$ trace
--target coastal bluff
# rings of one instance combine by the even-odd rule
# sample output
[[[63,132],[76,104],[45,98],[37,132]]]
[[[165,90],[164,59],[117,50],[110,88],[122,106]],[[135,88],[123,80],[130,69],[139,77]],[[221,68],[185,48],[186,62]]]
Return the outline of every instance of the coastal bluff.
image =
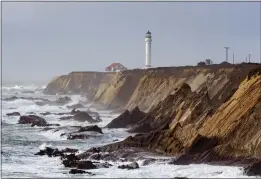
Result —
[[[81,94],[86,96],[88,100],[106,109],[126,109],[131,110],[138,106],[143,111],[147,112],[157,105],[161,101],[170,95],[175,93],[176,90],[185,83],[191,87],[192,92],[198,92],[204,90],[208,93],[210,100],[215,101],[215,105],[218,106],[221,104],[235,92],[239,85],[247,76],[251,70],[259,66],[258,64],[240,64],[236,65],[226,64],[216,64],[218,65],[202,66],[165,67],[163,67],[148,69],[137,69],[120,72],[73,72],[69,74],[56,77],[52,79],[43,92],[46,94]]]
[[[129,132],[135,132],[137,135],[129,137],[122,141],[110,144],[100,147],[101,151],[109,152],[124,148],[132,147],[148,149],[173,156],[179,156],[174,164],[207,163],[212,163],[224,165],[241,165],[261,161],[261,65],[244,63],[235,65],[229,64],[221,64],[205,66],[166,67],[143,70],[139,69],[115,73],[87,72],[83,72],[73,73],[55,78],[48,84],[44,92],[48,94],[58,93],[62,92],[66,94],[70,92],[81,94],[86,94],[89,100],[105,109],[129,110],[113,121],[113,126],[117,128],[117,123],[124,125],[120,120],[124,120],[128,121]],[[132,110],[140,112],[141,116],[134,112],[127,112]],[[132,117],[135,123],[132,123]]]

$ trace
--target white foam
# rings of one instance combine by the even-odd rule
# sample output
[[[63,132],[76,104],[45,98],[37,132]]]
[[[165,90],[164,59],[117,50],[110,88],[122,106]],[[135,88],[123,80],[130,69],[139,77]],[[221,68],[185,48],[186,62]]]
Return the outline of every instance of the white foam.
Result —
[[[40,145],[39,148],[41,150],[43,150],[47,148],[48,147],[53,147],[51,146],[53,145],[44,143]]]

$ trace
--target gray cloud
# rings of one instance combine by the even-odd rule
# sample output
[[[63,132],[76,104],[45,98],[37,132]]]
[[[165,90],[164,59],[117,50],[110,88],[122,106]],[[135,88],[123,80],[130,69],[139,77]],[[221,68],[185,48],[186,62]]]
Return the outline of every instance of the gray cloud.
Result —
[[[252,53],[252,60],[260,61],[260,9],[259,2],[239,3],[232,2],[226,3],[217,2],[201,3],[197,2],[193,3],[186,2],[182,3],[174,2],[165,3],[153,2],[142,3],[138,2],[134,3],[120,2],[115,3],[109,2],[105,3],[99,2],[63,3],[43,2],[17,3],[3,2],[3,40],[3,80],[41,81],[46,82],[56,75],[64,74],[78,70],[102,70],[111,63],[118,61],[129,68],[142,68],[145,60],[145,46],[144,37],[147,30],[152,30],[152,62],[154,66],[168,66],[194,64],[209,57],[218,63],[224,61],[225,55],[224,46],[230,45],[230,58],[234,52],[237,61],[243,61],[248,53]]]

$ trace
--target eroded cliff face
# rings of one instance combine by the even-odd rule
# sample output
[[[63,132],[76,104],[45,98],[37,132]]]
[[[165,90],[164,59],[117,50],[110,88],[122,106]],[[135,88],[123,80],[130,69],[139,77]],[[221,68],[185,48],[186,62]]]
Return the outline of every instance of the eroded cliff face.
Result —
[[[73,72],[67,75],[64,75],[53,78],[51,82],[47,85],[46,89],[43,92],[46,94],[58,94],[56,93],[65,94],[86,94],[88,99],[92,99],[98,89],[99,86],[105,85],[114,77],[115,73],[92,72],[91,72]]]
[[[144,132],[142,134],[127,138],[125,141],[102,147],[102,150],[109,151],[124,147],[142,147],[173,155],[182,155],[176,162],[181,164],[221,162],[222,164],[241,163],[247,160],[261,160],[261,134],[260,130],[261,124],[261,67],[250,70],[241,83],[239,79],[229,82],[230,86],[223,86],[222,91],[218,91],[219,96],[212,96],[207,87],[195,90],[185,83],[172,94],[159,103],[148,112],[146,117],[131,129],[137,132]],[[230,71],[240,72],[240,69],[234,69]],[[236,84],[240,85],[237,88]],[[234,82],[238,80],[238,83]]]
[[[203,67],[178,67],[160,68],[145,70],[132,70],[119,73],[103,73],[94,80],[86,74],[77,74],[58,77],[49,84],[46,90],[53,92],[51,89],[55,91],[72,91],[76,92],[80,89],[88,94],[94,102],[102,104],[108,108],[122,108],[131,110],[137,106],[142,110],[146,112],[143,117],[133,125],[130,131],[142,133],[133,137],[129,137],[124,141],[108,145],[101,148],[102,150],[109,151],[124,147],[140,147],[147,148],[172,155],[181,155],[178,162],[182,163],[241,160],[242,159],[257,159],[261,160],[261,134],[260,130],[261,124],[261,65],[255,64],[242,64],[240,65],[214,65]],[[75,88],[78,85],[82,87]]]

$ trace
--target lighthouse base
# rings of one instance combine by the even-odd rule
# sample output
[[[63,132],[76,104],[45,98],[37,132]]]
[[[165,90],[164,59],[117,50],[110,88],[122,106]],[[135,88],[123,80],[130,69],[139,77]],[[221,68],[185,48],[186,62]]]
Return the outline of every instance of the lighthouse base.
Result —
[[[152,66],[150,65],[145,65],[144,69],[145,67],[145,69],[152,68]]]

